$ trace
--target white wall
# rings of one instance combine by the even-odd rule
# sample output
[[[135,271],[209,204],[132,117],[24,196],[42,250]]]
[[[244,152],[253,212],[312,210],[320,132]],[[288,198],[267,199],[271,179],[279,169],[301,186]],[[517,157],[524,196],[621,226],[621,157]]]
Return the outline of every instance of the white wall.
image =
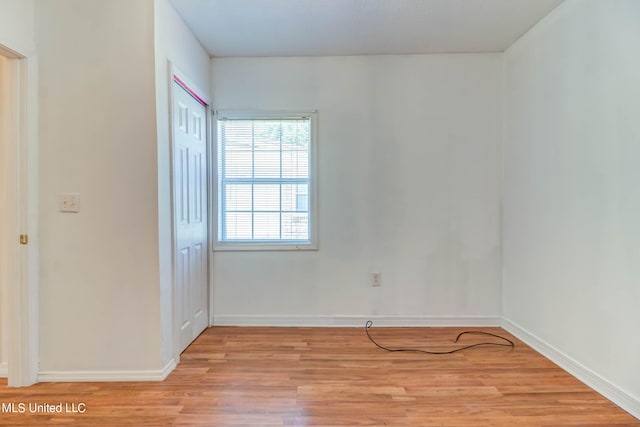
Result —
[[[319,130],[319,250],[298,252],[216,252],[214,266],[214,318],[217,322],[244,323],[253,315],[267,323],[291,316],[320,316],[324,319],[339,315],[402,317],[407,316],[500,316],[500,228],[501,58],[499,54],[455,55],[282,58],[213,58],[212,63],[212,86],[215,109],[318,110]],[[368,272],[382,272],[382,287],[372,289],[368,284]],[[293,322],[314,322],[299,318]]]
[[[168,0],[154,0],[155,40],[155,72],[157,130],[158,140],[158,208],[160,275],[162,330],[162,359],[165,364],[173,357],[172,330],[172,272],[170,176],[170,129],[169,96],[170,80],[168,76],[168,61],[188,76],[191,81],[204,95],[209,96],[209,75],[210,61],[209,56],[182,20]]]
[[[34,50],[34,0],[0,0],[0,45],[3,45],[24,56],[31,54]]]
[[[640,2],[633,0],[568,0],[506,52],[504,180],[504,317],[606,381],[616,386],[635,402],[636,416],[640,416],[640,345],[637,328],[640,323],[640,166],[640,55]]]
[[[41,230],[40,371],[132,371],[160,369],[160,302],[159,298],[157,149],[154,74],[153,1],[109,0],[108,1],[59,0],[36,2],[36,22],[40,80],[40,211]],[[79,192],[81,211],[77,214],[58,213],[58,195],[63,192]]]

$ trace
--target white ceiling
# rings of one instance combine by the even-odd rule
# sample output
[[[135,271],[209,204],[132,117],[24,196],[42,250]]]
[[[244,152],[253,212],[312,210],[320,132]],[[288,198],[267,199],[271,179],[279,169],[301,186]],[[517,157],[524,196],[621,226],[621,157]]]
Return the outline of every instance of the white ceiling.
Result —
[[[295,56],[484,52],[502,52],[563,0],[170,0],[177,11],[212,56]]]

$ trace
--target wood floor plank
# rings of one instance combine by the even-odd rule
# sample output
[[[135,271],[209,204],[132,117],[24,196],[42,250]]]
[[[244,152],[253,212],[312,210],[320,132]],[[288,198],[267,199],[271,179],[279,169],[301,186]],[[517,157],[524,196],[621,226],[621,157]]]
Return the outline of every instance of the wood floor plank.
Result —
[[[164,382],[114,383],[42,383],[26,388],[8,388],[4,379],[0,384],[0,400],[6,410],[0,414],[0,425],[131,426],[397,426],[640,426],[639,421],[500,328],[480,329],[506,336],[516,342],[515,349],[503,347],[480,347],[449,355],[430,355],[418,353],[389,353],[377,348],[367,339],[363,328],[313,328],[213,327],[204,332],[183,354],[179,365]],[[441,351],[483,341],[485,337],[474,335],[464,336],[459,343],[452,342],[462,328],[372,328],[371,334],[386,346]],[[87,406],[85,413],[9,413],[9,405],[45,403],[83,403]]]

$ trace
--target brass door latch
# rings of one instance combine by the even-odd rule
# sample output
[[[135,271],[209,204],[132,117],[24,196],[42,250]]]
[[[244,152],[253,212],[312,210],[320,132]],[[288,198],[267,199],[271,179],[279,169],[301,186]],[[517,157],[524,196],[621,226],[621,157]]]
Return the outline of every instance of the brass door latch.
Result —
[[[26,234],[21,234],[20,237],[20,244],[25,245],[29,244],[28,243],[28,235]]]

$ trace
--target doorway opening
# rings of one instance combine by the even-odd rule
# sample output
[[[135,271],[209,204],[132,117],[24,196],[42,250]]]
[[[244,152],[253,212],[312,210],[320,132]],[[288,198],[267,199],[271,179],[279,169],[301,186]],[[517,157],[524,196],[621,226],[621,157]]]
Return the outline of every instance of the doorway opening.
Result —
[[[180,72],[170,65],[171,94],[170,99],[171,125],[171,156],[173,251],[173,304],[174,326],[174,357],[177,362],[180,354],[209,326],[210,283],[209,278],[210,255],[209,250],[209,182],[210,178],[209,169],[210,162],[209,155],[210,133],[209,106],[202,93]]]
[[[35,88],[35,59],[22,56],[0,44],[0,343],[0,373],[7,377],[9,386],[27,386],[36,382],[38,366],[37,335],[38,316],[37,309],[37,217],[35,209],[28,209],[37,205],[37,163]]]

